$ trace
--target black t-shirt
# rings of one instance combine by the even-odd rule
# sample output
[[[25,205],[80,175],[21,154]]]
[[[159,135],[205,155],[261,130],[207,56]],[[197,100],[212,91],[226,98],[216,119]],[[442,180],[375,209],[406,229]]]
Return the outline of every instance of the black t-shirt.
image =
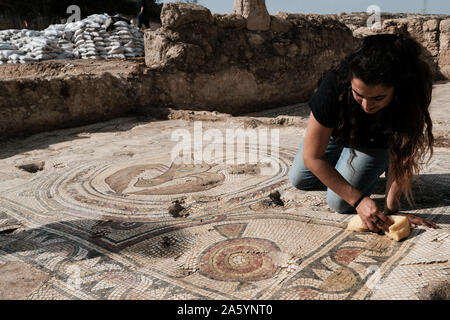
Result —
[[[340,92],[339,91],[337,75],[332,72],[328,72],[324,77],[318,89],[309,101],[309,105],[316,120],[322,125],[328,128],[334,128],[332,135],[336,140],[336,142],[346,147],[350,147],[350,137],[352,129],[354,127],[355,138],[354,147],[379,148],[388,149],[388,136],[391,131],[391,112],[392,106],[390,105],[380,111],[378,116],[365,113],[360,105],[356,102],[352,96],[348,99],[342,99],[344,103],[339,101]],[[355,115],[355,124],[352,124],[350,113],[353,108]],[[347,94],[350,94],[350,82],[345,89],[349,91]],[[341,117],[343,121],[338,121]]]

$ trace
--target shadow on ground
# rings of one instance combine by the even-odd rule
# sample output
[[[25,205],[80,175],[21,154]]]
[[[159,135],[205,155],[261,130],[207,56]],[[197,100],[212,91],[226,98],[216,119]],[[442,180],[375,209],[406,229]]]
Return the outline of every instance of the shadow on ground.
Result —
[[[125,132],[130,130],[137,126],[157,121],[167,120],[170,113],[169,109],[160,108],[153,113],[142,113],[135,110],[129,113],[125,117],[117,118],[103,122],[68,128],[63,128],[55,130],[39,133],[25,137],[9,138],[0,137],[0,159],[8,158],[18,154],[38,149],[46,149],[51,145],[67,141],[72,141],[82,139],[86,139],[86,137],[78,136],[82,133],[86,133],[90,134],[97,133],[120,132]]]
[[[70,221],[58,222],[27,230],[21,231],[15,226],[11,229],[0,232],[0,238],[1,250],[9,254],[19,253],[30,258],[48,252],[67,255],[67,259],[73,257],[76,261],[106,256],[99,251],[105,250],[114,254],[126,253],[127,257],[138,255],[148,258],[173,258],[179,256],[193,244],[186,240],[183,230],[176,226],[158,222],[137,222],[103,221],[87,219]],[[87,253],[80,257],[81,250]]]

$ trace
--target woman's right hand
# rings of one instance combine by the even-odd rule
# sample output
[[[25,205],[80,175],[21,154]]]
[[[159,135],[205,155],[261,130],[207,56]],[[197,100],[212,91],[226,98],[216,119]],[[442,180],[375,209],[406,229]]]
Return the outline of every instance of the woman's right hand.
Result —
[[[375,233],[379,233],[380,231],[389,232],[389,226],[393,224],[393,223],[379,208],[376,202],[369,197],[365,197],[360,203],[357,207],[356,210],[361,219],[366,226],[369,230]]]

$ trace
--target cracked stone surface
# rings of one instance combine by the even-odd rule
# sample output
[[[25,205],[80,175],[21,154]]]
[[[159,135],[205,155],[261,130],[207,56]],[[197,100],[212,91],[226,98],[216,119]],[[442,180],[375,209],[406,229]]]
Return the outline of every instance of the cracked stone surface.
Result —
[[[334,299],[418,299],[424,287],[449,278],[450,234],[450,160],[449,139],[450,83],[435,84],[432,113],[437,143],[434,156],[413,185],[418,205],[414,210],[402,203],[402,210],[435,221],[442,229],[415,228],[406,241],[396,242],[372,233],[349,233],[344,230],[352,215],[340,215],[327,208],[324,191],[305,192],[294,189],[287,179],[288,170],[304,135],[308,112],[306,105],[296,105],[241,117],[220,116],[215,113],[173,112],[172,120],[158,121],[146,118],[123,118],[83,127],[42,133],[27,138],[3,141],[0,153],[0,299]],[[227,128],[279,131],[279,162],[268,166],[264,164],[238,165],[225,162],[180,164],[172,163],[170,153],[178,142],[171,139],[175,130],[187,130],[192,133],[197,114],[201,117],[204,132],[211,128],[224,134]],[[382,199],[385,181],[382,177],[374,199]],[[175,203],[183,208],[182,214],[173,215],[168,211]],[[257,154],[258,148],[247,144],[244,154]],[[22,170],[20,166],[32,164],[42,170]],[[222,142],[209,140],[212,147],[223,146]]]

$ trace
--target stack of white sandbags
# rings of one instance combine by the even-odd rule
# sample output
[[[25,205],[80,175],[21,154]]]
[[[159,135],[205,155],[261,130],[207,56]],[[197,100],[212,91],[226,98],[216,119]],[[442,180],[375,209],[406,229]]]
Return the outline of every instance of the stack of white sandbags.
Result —
[[[3,63],[22,63],[62,58],[66,56],[73,57],[72,52],[64,52],[59,43],[59,39],[56,37],[49,37],[43,32],[28,30],[5,30],[0,32],[0,37],[2,40],[4,45],[0,47],[0,61]],[[7,48],[6,44],[9,44],[13,48],[12,50]]]
[[[71,24],[66,27],[66,32],[73,32],[72,42],[75,44],[74,54],[79,57],[85,59],[98,59],[119,58],[123,59],[131,57],[144,56],[144,49],[143,36],[137,28],[123,21],[115,22],[111,31],[106,31],[106,24],[111,17],[105,14],[103,15],[93,15],[77,23]]]
[[[19,56],[17,55],[21,55],[24,53],[22,51],[18,50],[18,48],[10,43],[3,40],[5,38],[1,38],[1,34],[0,37],[0,64],[7,63],[5,62],[9,61],[9,57],[14,55]]]
[[[118,58],[123,59],[144,56],[144,45],[143,34],[134,26],[123,21],[115,22],[110,31],[106,31],[106,27],[111,23],[111,18],[108,14],[92,15],[81,21],[67,24],[55,24],[42,31],[20,30],[6,30],[0,31],[0,64],[7,63],[25,63],[35,61],[58,59],[105,59]]]

